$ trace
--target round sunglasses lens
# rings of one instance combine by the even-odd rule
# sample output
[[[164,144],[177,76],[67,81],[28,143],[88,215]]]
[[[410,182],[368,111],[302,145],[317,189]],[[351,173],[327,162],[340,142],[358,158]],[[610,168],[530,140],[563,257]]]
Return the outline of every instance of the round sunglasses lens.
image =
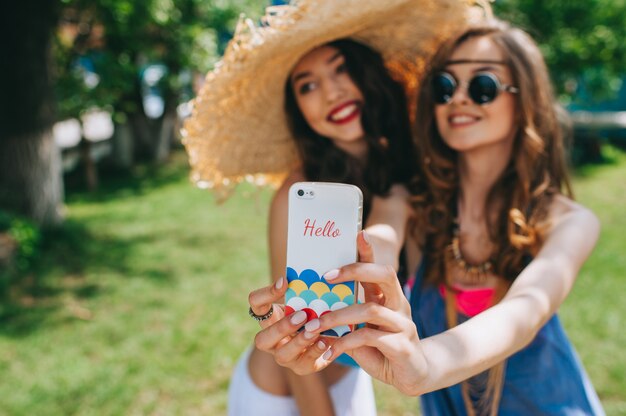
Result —
[[[485,74],[478,75],[471,80],[468,87],[469,94],[473,101],[479,104],[485,104],[494,100],[497,96],[499,92],[497,82],[494,78]]]
[[[446,74],[438,74],[433,80],[433,98],[435,102],[439,104],[443,104],[447,103],[451,100],[453,95],[456,88],[456,84],[453,78]]]

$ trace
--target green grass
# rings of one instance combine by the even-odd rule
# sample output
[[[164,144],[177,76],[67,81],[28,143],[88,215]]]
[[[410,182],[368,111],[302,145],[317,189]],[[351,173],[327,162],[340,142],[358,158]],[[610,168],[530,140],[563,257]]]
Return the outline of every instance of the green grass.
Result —
[[[244,186],[226,203],[217,207],[211,194],[192,187],[187,180],[186,156],[178,152],[164,169],[141,167],[128,176],[106,179],[97,193],[68,192],[67,223],[62,230],[47,233],[35,271],[15,284],[0,304],[0,415],[47,415],[224,414],[229,374],[240,353],[249,345],[258,326],[247,316],[247,293],[267,282],[266,217],[270,193]],[[581,170],[575,181],[578,199],[598,213],[604,226],[601,241],[582,272],[572,294],[562,308],[561,316],[609,414],[626,414],[626,358],[622,348],[626,341],[623,329],[626,308],[619,298],[625,292],[621,270],[626,270],[626,217],[622,214],[626,203],[626,156],[612,150],[610,163]],[[380,415],[417,414],[417,399],[402,396],[391,387],[375,383]]]
[[[626,415],[626,353],[623,348],[626,343],[626,304],[622,298],[626,292],[626,280],[624,276],[626,265],[626,155],[610,147],[606,147],[603,152],[608,159],[607,165],[591,166],[579,170],[575,180],[575,189],[577,200],[594,211],[600,219],[602,226],[600,239],[592,255],[581,270],[572,294],[568,298],[561,309],[561,317],[571,339],[576,347],[589,375],[597,389],[608,415]]]

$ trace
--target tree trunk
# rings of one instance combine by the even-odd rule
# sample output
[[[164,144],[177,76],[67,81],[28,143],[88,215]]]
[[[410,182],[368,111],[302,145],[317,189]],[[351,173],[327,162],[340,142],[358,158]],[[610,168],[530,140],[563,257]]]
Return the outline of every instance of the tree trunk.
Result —
[[[51,127],[54,120],[54,103],[50,79],[50,50],[52,31],[56,24],[59,0],[24,0],[6,2],[0,15],[0,54],[3,60],[0,70],[0,209],[8,209],[30,217],[42,225],[54,225],[62,221],[61,208],[63,189],[60,156],[51,133]]]
[[[0,207],[26,215],[43,226],[56,225],[62,221],[63,184],[60,151],[54,142],[51,131],[47,130],[42,133],[35,133],[27,137],[16,137],[0,140]]]
[[[130,169],[133,164],[133,132],[131,127],[128,122],[123,123],[117,123],[115,126],[115,131],[112,139],[113,150],[112,148],[111,162],[113,166],[123,169]]]
[[[156,144],[155,159],[156,163],[162,163],[166,162],[171,152],[175,122],[176,122],[176,112],[171,110],[166,112],[163,118],[162,118]]]
[[[137,160],[144,161],[148,160],[152,161],[154,153],[153,146],[154,129],[153,125],[154,123],[150,120],[141,112],[129,115],[129,119],[133,134],[134,139],[133,144],[134,158]]]
[[[138,159],[161,163],[166,161],[170,154],[173,140],[174,128],[176,119],[176,115],[175,111],[168,111],[160,118],[156,120],[151,120],[143,114],[137,114],[130,116],[131,123],[135,139],[134,144],[135,155]]]

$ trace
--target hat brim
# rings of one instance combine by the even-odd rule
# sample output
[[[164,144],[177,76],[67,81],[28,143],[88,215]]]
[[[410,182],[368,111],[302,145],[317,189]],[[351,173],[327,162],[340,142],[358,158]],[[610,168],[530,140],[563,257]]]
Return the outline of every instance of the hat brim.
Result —
[[[441,41],[467,24],[470,14],[470,2],[465,0],[301,0],[294,5],[269,8],[261,26],[254,26],[250,20],[242,20],[221,61],[207,76],[205,82],[193,104],[192,116],[186,120],[182,134],[192,170],[191,179],[200,187],[225,190],[244,180],[259,184],[279,184],[288,172],[299,164],[294,142],[288,129],[284,105],[284,88],[290,71],[302,56],[314,48],[340,38],[351,38],[367,45],[382,54],[386,64],[393,76],[404,84],[410,97],[415,89],[424,65],[436,50]]]

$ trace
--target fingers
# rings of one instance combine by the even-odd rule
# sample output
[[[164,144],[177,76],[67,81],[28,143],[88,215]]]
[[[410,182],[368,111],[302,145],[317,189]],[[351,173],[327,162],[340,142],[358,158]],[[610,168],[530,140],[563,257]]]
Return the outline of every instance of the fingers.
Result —
[[[363,328],[339,338],[322,356],[322,365],[334,360],[343,353],[347,353],[354,358],[361,367],[373,377],[394,386],[404,393],[410,395],[422,394],[419,385],[428,377],[428,362],[420,346],[415,325],[398,333],[389,332],[371,328]]]
[[[329,346],[337,339],[329,338],[324,339],[319,339],[302,353],[295,363],[289,367],[298,375],[304,375],[319,371],[328,366],[333,361],[324,359],[324,355],[328,354]]]
[[[365,283],[373,283],[381,285],[399,285],[396,273],[393,267],[388,265],[382,265],[370,263],[353,263],[328,272],[324,276],[325,279],[333,284],[347,281],[356,280]]]
[[[302,311],[298,311],[288,316],[283,318],[262,330],[255,336],[255,345],[260,350],[274,354],[275,350],[291,340],[291,335],[296,333],[299,328],[303,326],[307,318],[306,312]]]
[[[373,248],[371,244],[369,236],[365,230],[362,230],[357,236],[357,246],[359,257],[359,261],[363,263],[374,263],[374,253]]]
[[[320,339],[320,334],[302,331],[296,334],[306,320],[306,312],[298,311],[259,332],[255,338],[255,345],[260,350],[273,354],[276,362],[280,365],[289,368],[297,374],[302,375],[310,374],[326,367],[330,362],[321,357],[335,340],[329,339]]]
[[[357,360],[370,362],[379,358],[380,354],[376,354],[372,349],[362,349],[362,347],[371,347],[376,350],[380,350],[381,347],[385,348],[389,340],[396,333],[391,333],[376,329],[370,328],[362,328],[352,333],[347,335],[338,340],[333,345],[326,353],[323,357],[328,360],[333,360],[344,353],[350,353]]]
[[[409,326],[414,326],[412,320],[404,314],[396,312],[377,303],[369,302],[364,304],[356,304],[325,314],[319,318],[309,321],[305,326],[305,332],[317,334],[328,329],[346,325],[356,325],[364,322],[390,332],[400,332],[404,330]]]
[[[282,299],[287,289],[286,279],[284,277],[280,277],[274,284],[256,290],[250,293],[248,301],[253,312],[257,315],[265,315],[270,309],[273,303],[278,302]],[[284,315],[275,313],[270,319],[260,322],[262,327],[266,327],[282,318]]]
[[[310,346],[318,338],[318,334],[309,332],[301,331],[287,343],[281,346],[281,348],[277,349],[274,354],[276,362],[280,365],[288,367],[290,363],[298,359],[305,349]],[[326,344],[323,344],[325,349]]]
[[[363,328],[339,338],[322,356],[323,365],[333,361],[342,354],[346,353],[353,357],[364,370],[374,377],[392,384],[389,372],[394,373],[405,368],[415,359],[419,359],[420,354],[416,354],[416,344],[419,340],[414,326],[401,332],[395,333],[372,328]],[[418,367],[424,364],[419,362]]]
[[[356,360],[360,367],[374,377],[385,382],[390,383],[387,365],[385,365],[385,361],[391,357],[395,360],[398,355],[398,351],[392,351],[387,347],[383,347],[387,354],[382,353],[378,347],[384,344],[394,346],[401,345],[393,338],[398,338],[397,334],[390,333],[370,328],[363,328],[337,339],[332,345],[323,352],[321,356],[308,359],[316,366],[323,368],[327,366],[342,354],[346,353]],[[402,365],[407,364],[403,362]]]
[[[396,366],[405,367],[413,348],[407,337],[402,333],[391,333],[371,328],[362,328],[337,340],[330,349],[328,349],[322,357],[324,361],[332,361],[344,353],[350,354],[364,370],[374,377],[392,385],[393,377],[391,373],[397,372]]]
[[[326,358],[332,359],[342,353],[358,349],[361,346],[369,346],[376,349],[390,361],[394,361],[399,358],[398,354],[402,351],[401,356],[407,357],[409,352],[415,349],[412,343],[418,340],[416,330],[411,330],[394,333],[372,328],[363,328],[354,332],[351,337],[345,336],[338,340],[331,349],[331,353],[326,355]],[[361,354],[356,353],[355,358],[362,359]]]
[[[369,263],[355,263],[327,272],[324,276],[327,281],[334,284],[347,281],[356,280],[364,285],[366,297],[366,301],[373,301],[381,303],[381,299],[385,306],[395,310],[400,310],[405,313],[410,313],[410,308],[400,285],[395,271],[392,266],[386,265],[380,265]]]
[[[322,339],[316,334],[308,333],[303,331],[275,351],[275,359],[278,364],[282,366],[287,367],[299,375],[306,375],[320,370],[327,366],[330,362],[321,358],[327,350],[332,341],[329,339]]]

